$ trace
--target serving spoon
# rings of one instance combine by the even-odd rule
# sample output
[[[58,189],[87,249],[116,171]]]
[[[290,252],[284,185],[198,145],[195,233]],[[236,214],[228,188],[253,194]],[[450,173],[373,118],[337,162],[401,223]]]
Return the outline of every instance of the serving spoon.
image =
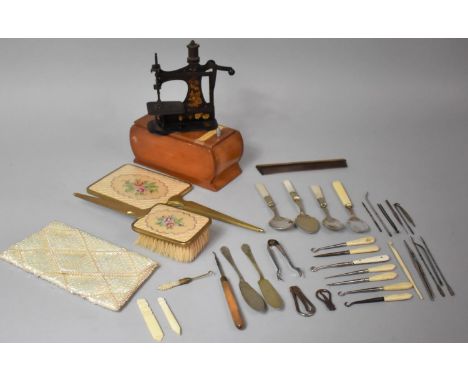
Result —
[[[301,199],[290,180],[284,180],[283,183],[286,189],[294,202],[298,207],[300,212],[298,216],[296,217],[295,222],[296,226],[306,233],[312,234],[318,232],[320,228],[320,224],[317,219],[305,213],[304,207]]]

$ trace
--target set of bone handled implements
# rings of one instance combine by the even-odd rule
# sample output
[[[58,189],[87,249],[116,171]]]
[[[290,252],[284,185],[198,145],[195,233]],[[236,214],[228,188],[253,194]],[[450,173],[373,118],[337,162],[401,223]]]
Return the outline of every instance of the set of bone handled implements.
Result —
[[[417,223],[406,206],[388,200],[374,205],[367,192],[358,207],[364,207],[357,215],[347,187],[339,180],[332,182],[331,188],[312,184],[308,190],[298,190],[290,180],[284,180],[282,184],[269,185],[270,190],[287,192],[298,213],[294,219],[281,216],[270,192],[264,184],[249,185],[254,195],[255,189],[274,214],[268,224],[273,231],[301,230],[304,236],[304,246],[300,254],[288,251],[288,233],[281,234],[281,240],[260,238],[257,243],[241,243],[235,248],[208,248],[210,228],[214,220],[259,233],[266,231],[262,228],[185,198],[195,185],[217,192],[242,174],[239,164],[243,151],[243,138],[238,130],[219,124],[215,117],[214,90],[218,72],[236,73],[233,68],[219,65],[212,59],[201,65],[197,42],[191,41],[188,45],[187,65],[177,70],[162,70],[157,54],[150,71],[155,73],[157,100],[147,103],[147,114],[135,121],[130,129],[130,144],[137,164],[124,164],[88,186],[85,193],[74,193],[77,198],[114,210],[134,219],[130,228],[137,233],[136,245],[173,260],[167,266],[177,270],[177,262],[192,262],[205,251],[212,269],[179,279],[158,281],[157,290],[167,296],[158,296],[157,301],[172,331],[181,336],[184,317],[177,317],[177,300],[167,301],[169,290],[213,275],[216,268],[220,275],[219,305],[225,299],[226,310],[219,320],[232,320],[236,328],[243,329],[247,326],[242,300],[253,311],[265,313],[269,307],[311,318],[319,308],[331,313],[358,304],[410,300],[413,289],[419,299],[453,296],[454,292],[424,238],[416,233]],[[114,311],[121,310],[141,286],[160,265],[154,259],[111,243],[79,229],[60,222],[53,222],[0,254],[0,258],[95,304]],[[261,175],[300,171],[346,168],[348,163],[344,158],[301,162],[263,164],[255,166]],[[343,272],[334,271],[322,278],[324,287],[311,291],[293,284],[289,287],[290,297],[281,296],[273,282],[285,282],[289,277],[284,270],[285,265],[297,280],[307,277],[315,277],[327,270],[343,267]],[[133,306],[137,307],[153,339],[160,341],[164,338],[163,330],[147,299],[139,297]],[[162,84],[173,81],[186,81],[188,90],[184,101],[161,101]],[[310,248],[311,244],[319,242],[316,235],[322,229],[338,232],[348,230],[358,235],[355,239]],[[247,281],[238,265],[242,252],[258,273],[258,288]],[[332,190],[349,215],[346,222],[340,221],[325,196]],[[388,236],[388,254],[378,254],[382,250],[366,220],[382,234]],[[391,240],[398,235],[406,235],[403,241],[405,255]],[[225,274],[230,272],[238,275],[238,293]],[[210,98],[203,96],[202,79],[209,79]],[[318,205],[323,214],[321,221],[309,214]],[[270,257],[268,270],[260,259],[265,256]],[[184,288],[181,293],[188,293],[197,286]],[[360,299],[350,297],[358,294],[370,296]],[[365,284],[370,287],[360,288],[356,284]],[[313,199],[318,203],[304,202]]]
[[[323,302],[325,310],[333,311],[337,309],[337,299],[344,296],[359,294],[380,294],[374,297],[344,301],[343,306],[348,307],[358,304],[381,302],[393,302],[409,300],[413,297],[412,289],[422,301],[425,295],[432,301],[438,295],[442,297],[455,294],[423,237],[416,235],[416,223],[408,211],[399,203],[377,203],[378,211],[370,198],[368,191],[363,198],[362,205],[372,223],[378,231],[388,236],[387,244],[390,255],[377,253],[381,251],[375,236],[367,235],[348,241],[312,248],[306,258],[315,259],[317,263],[310,267],[310,272],[315,273],[324,270],[339,268],[351,268],[345,272],[333,272],[324,278],[325,288],[318,289],[314,292],[315,298]],[[317,185],[311,185],[310,190],[323,212],[324,217],[321,221],[307,213],[304,201],[290,180],[284,180],[283,185],[298,209],[298,214],[294,219],[281,216],[271,194],[263,183],[256,183],[256,189],[274,215],[268,223],[273,230],[282,231],[296,228],[309,235],[316,234],[322,226],[330,231],[343,231],[347,229],[357,234],[362,235],[371,231],[370,225],[356,214],[353,203],[343,183],[339,180],[332,182],[332,187],[341,203],[350,216],[345,223],[332,216],[322,188]],[[230,251],[226,246],[219,250],[234,269],[239,278],[239,289],[245,303],[253,309],[263,312],[267,309],[267,305],[277,309],[283,308],[284,304],[282,298],[272,284],[262,273],[248,244],[241,244],[241,250],[252,263],[259,275],[258,283],[260,294],[245,280],[236,265]],[[282,257],[296,277],[305,277],[305,272],[297,266],[282,244],[276,239],[267,240],[266,250],[276,271],[277,281],[283,281],[284,277],[278,258]],[[300,287],[294,285],[289,288],[295,309],[300,316],[311,317],[316,313],[317,309],[308,292],[304,292]],[[222,276],[221,280],[226,296],[226,300],[236,328],[244,328],[244,322],[234,298],[229,296],[233,294],[219,260],[215,253],[216,262]],[[414,270],[413,272],[390,238],[401,234],[406,234],[403,243]],[[342,261],[332,263],[329,259],[340,257],[347,258]],[[357,288],[354,284],[366,284],[371,286],[364,288]],[[403,273],[399,278],[398,266]]]

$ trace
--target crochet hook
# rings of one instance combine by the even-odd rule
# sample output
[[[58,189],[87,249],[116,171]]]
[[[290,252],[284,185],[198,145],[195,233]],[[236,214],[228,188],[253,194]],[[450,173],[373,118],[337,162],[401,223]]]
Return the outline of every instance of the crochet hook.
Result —
[[[345,276],[362,274],[378,272],[385,272],[392,271],[397,267],[393,264],[385,264],[383,265],[377,266],[359,270],[334,275],[326,277],[324,278],[326,279],[340,277]]]
[[[370,292],[387,291],[396,291],[412,289],[413,285],[409,282],[400,282],[402,283],[397,283],[383,286],[367,288],[360,289],[347,291],[339,291],[338,294],[340,296],[344,296],[349,294],[364,293]]]
[[[356,239],[352,240],[335,244],[325,246],[317,248],[311,248],[311,251],[315,253],[321,250],[324,250],[337,248],[362,245],[366,245],[375,243],[376,239],[372,236],[365,236],[367,237],[363,237]]]
[[[375,245],[368,245],[370,246],[365,246],[341,251],[331,252],[314,255],[314,257],[330,257],[334,256],[347,255],[351,254],[352,255],[370,253],[378,252],[380,250],[379,246]]]
[[[362,300],[359,300],[351,302],[346,302],[343,304],[347,307],[349,307],[355,304],[373,303],[376,302],[391,302],[408,300],[412,298],[412,294],[410,293],[404,293],[400,294],[397,294],[379,297]]]

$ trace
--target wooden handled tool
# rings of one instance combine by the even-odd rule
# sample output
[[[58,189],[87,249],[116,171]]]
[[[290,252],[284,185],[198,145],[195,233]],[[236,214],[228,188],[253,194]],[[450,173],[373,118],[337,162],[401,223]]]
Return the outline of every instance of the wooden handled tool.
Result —
[[[345,302],[344,306],[349,307],[355,304],[373,303],[376,302],[391,302],[408,300],[412,298],[412,294],[410,293],[401,293],[403,294],[398,294],[390,295],[379,297],[362,300],[354,301],[350,303],[351,302]]]
[[[349,294],[364,293],[370,292],[385,291],[396,291],[412,289],[413,285],[409,282],[399,282],[401,283],[397,283],[383,286],[367,288],[355,290],[345,291],[339,291],[337,295],[342,296]]]
[[[368,253],[372,253],[377,252],[380,250],[379,246],[375,245],[367,245],[369,246],[365,246],[347,250],[341,251],[331,252],[315,255],[313,256],[316,257],[327,257],[345,255],[351,254],[351,255]]]
[[[220,272],[221,276],[220,280],[222,285],[227,304],[233,321],[235,325],[238,329],[243,329],[245,325],[241,312],[230,283],[225,275],[220,263],[215,253],[213,252],[217,266]]]

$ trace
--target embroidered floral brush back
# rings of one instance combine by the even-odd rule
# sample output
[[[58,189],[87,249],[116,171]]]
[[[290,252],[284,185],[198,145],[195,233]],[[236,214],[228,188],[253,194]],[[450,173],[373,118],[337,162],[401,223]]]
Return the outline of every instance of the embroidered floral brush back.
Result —
[[[103,196],[123,202],[141,209],[148,209],[158,203],[165,203],[172,196],[185,193],[191,189],[191,184],[130,164],[127,164],[114,171],[95,183],[88,187],[88,192],[96,195]]]
[[[209,224],[209,218],[163,204],[158,204],[150,210],[146,216],[136,221],[133,225],[134,229],[138,232],[154,235],[175,240],[182,243],[188,242]]]

